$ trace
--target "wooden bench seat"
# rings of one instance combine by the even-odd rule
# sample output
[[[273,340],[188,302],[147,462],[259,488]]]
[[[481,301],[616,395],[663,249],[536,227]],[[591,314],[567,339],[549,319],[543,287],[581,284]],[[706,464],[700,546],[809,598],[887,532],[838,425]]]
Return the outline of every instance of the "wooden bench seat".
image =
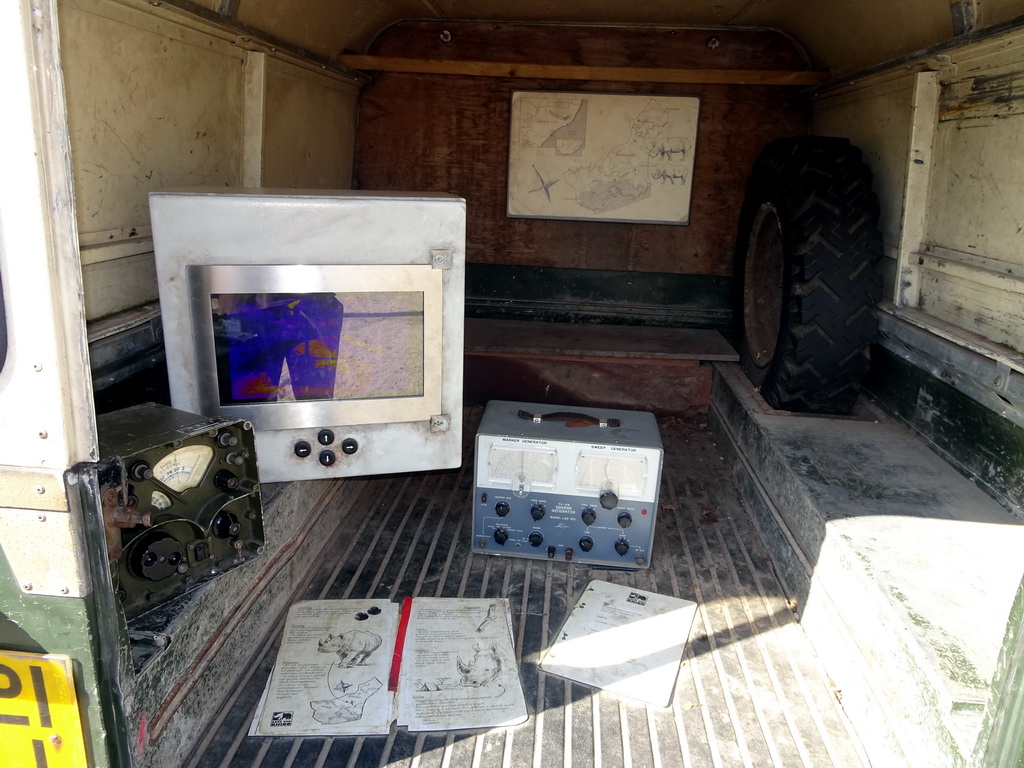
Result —
[[[467,319],[465,330],[465,395],[468,403],[497,399],[560,404],[580,404],[697,416],[706,414],[710,396],[712,370],[708,362],[738,360],[737,354],[719,332],[711,330],[595,324],[555,323],[529,320]]]

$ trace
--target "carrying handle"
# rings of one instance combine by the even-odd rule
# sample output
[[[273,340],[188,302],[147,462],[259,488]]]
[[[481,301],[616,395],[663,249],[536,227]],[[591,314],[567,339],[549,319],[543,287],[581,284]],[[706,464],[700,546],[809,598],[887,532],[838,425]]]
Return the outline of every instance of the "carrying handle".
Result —
[[[567,427],[599,426],[601,428],[620,427],[620,420],[616,418],[600,418],[579,412],[561,411],[544,414],[534,413],[522,409],[517,412],[519,417],[526,420],[532,420],[535,424],[544,421],[564,421]]]

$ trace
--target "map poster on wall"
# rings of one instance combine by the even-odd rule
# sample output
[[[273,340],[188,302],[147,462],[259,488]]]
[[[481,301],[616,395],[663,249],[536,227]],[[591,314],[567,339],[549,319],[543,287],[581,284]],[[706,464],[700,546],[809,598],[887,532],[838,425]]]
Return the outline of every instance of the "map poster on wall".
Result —
[[[512,93],[507,208],[508,216],[542,218],[688,224],[699,101],[696,97],[517,91]]]

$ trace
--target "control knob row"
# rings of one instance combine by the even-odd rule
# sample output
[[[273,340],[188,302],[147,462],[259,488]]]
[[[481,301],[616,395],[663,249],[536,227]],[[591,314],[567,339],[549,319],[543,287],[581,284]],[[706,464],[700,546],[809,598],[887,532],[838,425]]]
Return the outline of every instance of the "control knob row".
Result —
[[[503,545],[508,541],[509,535],[508,531],[503,528],[497,528],[493,534],[494,541],[499,545]],[[532,547],[539,547],[542,543],[544,539],[543,534],[538,531],[534,531],[529,534],[528,540]]]
[[[595,523],[597,519],[597,514],[593,507],[588,507],[584,508],[581,514],[581,518],[584,524],[589,527]],[[498,517],[506,517],[511,511],[511,505],[506,501],[498,501],[495,505],[495,512]],[[546,514],[546,508],[541,504],[536,504],[531,507],[530,513],[533,520],[538,521],[542,520]],[[632,523],[632,516],[628,511],[623,511],[618,514],[617,519],[618,524],[623,528],[628,528]]]
[[[509,532],[503,528],[496,528],[493,534],[493,539],[495,543],[502,546],[508,542]],[[623,538],[617,540],[614,546],[616,553],[624,557],[630,550],[630,542]],[[581,551],[590,552],[593,548],[595,543],[593,538],[585,535],[579,539],[578,545]],[[532,531],[527,538],[531,546],[538,547],[544,542],[544,535],[539,531]],[[554,548],[549,546],[549,556],[553,556]]]
[[[581,514],[582,522],[588,527],[594,524],[597,518],[597,514],[593,507],[589,507],[584,508]],[[632,523],[632,515],[627,511],[621,511],[616,518],[618,524],[623,528],[628,528]]]
[[[293,453],[300,458],[307,458],[312,454],[313,448],[309,441],[299,440],[293,445]],[[317,458],[320,464],[327,468],[336,463],[337,457],[335,451],[326,448],[318,453]],[[359,445],[355,439],[350,437],[343,440],[340,446],[343,454],[352,455],[358,451]],[[324,429],[317,434],[317,441],[320,445],[328,446],[334,443],[335,436],[332,430]]]
[[[624,556],[630,551],[630,544],[628,540],[623,538],[616,541],[614,548],[617,554]],[[592,537],[588,536],[584,536],[579,539],[578,545],[583,552],[588,552],[592,550],[595,543]]]
[[[533,520],[538,521],[544,518],[546,514],[546,510],[544,506],[540,504],[536,504],[531,507],[530,513]],[[505,517],[510,513],[511,507],[507,501],[498,501],[495,505],[495,513],[500,517]]]

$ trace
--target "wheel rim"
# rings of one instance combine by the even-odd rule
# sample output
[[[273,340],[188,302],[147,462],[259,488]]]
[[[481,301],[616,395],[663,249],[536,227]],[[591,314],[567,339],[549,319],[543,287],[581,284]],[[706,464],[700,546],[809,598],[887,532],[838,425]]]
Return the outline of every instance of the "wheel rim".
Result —
[[[747,351],[754,365],[760,369],[767,368],[774,356],[781,327],[783,299],[784,263],[784,246],[781,224],[776,208],[770,203],[764,203],[757,212],[753,221],[747,246],[743,282],[743,301],[744,333]]]

